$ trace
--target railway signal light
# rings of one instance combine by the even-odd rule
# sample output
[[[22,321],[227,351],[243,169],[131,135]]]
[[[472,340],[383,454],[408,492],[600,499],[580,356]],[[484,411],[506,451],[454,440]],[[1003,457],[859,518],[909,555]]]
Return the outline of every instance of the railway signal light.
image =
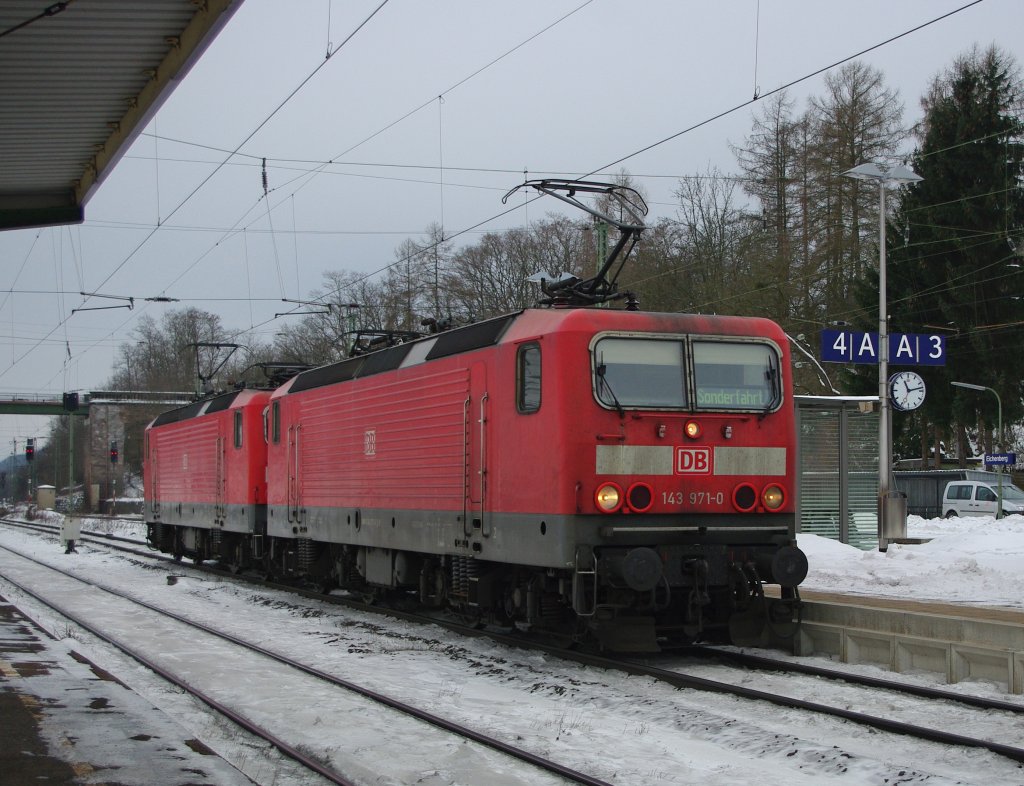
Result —
[[[66,393],[63,394],[63,407],[66,412],[76,412],[79,406],[79,394],[75,392]]]
[[[115,440],[110,442],[110,460],[111,464],[116,464],[118,460],[118,448],[117,441]]]
[[[34,451],[35,453],[34,438],[28,438],[26,444],[25,451],[25,455],[26,461],[30,462],[34,460]]]

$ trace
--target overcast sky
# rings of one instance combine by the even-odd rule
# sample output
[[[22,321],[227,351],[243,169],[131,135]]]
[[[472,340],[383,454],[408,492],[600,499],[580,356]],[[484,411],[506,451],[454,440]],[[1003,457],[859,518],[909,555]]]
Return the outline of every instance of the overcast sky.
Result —
[[[307,298],[329,270],[379,271],[395,260],[394,249],[406,238],[420,239],[430,223],[442,224],[448,236],[486,222],[455,240],[458,245],[562,209],[550,199],[502,215],[501,196],[525,177],[574,176],[627,169],[650,195],[651,219],[673,214],[672,193],[680,176],[703,173],[711,166],[737,171],[730,145],[742,144],[760,104],[741,105],[878,44],[969,4],[967,0],[690,0],[520,0],[513,2],[390,0],[339,49],[382,0],[246,0],[86,206],[86,222],[80,226],[0,233],[0,396],[102,390],[117,353],[143,313],[159,319],[167,308],[189,305],[220,314],[226,327],[270,340],[289,318],[272,319],[288,307],[281,298]],[[1024,5],[1017,0],[985,0],[861,56],[901,93],[908,125],[920,117],[919,99],[932,79],[971,46],[996,44],[1023,61]],[[69,313],[82,304],[79,290],[144,299],[161,295],[181,300],[171,305],[137,302],[136,308]],[[47,433],[44,418],[0,416],[0,444]],[[820,73],[788,89],[801,110],[809,96],[823,93]],[[634,153],[736,107],[736,111],[639,154]],[[266,157],[269,195],[264,199],[261,164]]]

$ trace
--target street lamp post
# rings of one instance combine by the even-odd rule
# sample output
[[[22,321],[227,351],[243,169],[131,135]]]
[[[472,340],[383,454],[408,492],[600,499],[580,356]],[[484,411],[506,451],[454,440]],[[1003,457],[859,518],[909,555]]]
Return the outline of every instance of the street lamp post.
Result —
[[[878,384],[880,408],[879,433],[878,541],[880,550],[886,549],[890,535],[888,509],[888,504],[891,493],[891,455],[890,406],[888,390],[888,363],[889,355],[887,321],[886,236],[886,186],[917,182],[923,179],[907,167],[877,163],[864,163],[847,171],[842,174],[853,179],[877,182],[879,187],[879,317],[878,337],[879,347],[879,373]],[[899,527],[898,537],[906,537],[905,513]]]
[[[997,391],[990,387],[970,383],[953,381],[951,385],[962,388],[978,391],[988,391],[995,395],[997,402],[997,430],[1000,449],[1005,445],[1002,424],[1001,403],[1001,399]],[[1002,465],[997,464],[996,468],[998,484],[998,491],[996,517],[997,519],[1002,517],[1003,486],[1002,479]]]

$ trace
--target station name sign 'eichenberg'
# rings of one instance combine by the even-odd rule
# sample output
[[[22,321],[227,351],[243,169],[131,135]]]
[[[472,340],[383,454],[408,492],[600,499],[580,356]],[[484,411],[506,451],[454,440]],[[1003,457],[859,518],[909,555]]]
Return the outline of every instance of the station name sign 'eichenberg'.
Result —
[[[873,332],[823,330],[821,336],[821,359],[825,362],[879,364],[879,333]],[[888,335],[889,352],[888,363],[892,365],[921,365],[944,366],[946,361],[946,337],[941,335],[895,333]]]

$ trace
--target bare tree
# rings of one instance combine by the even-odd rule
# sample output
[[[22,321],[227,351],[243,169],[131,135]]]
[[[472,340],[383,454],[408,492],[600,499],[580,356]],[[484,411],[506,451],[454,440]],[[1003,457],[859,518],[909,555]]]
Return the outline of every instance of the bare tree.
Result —
[[[435,224],[428,228],[426,237],[419,241],[408,239],[399,245],[395,252],[396,261],[389,267],[385,279],[385,286],[396,312],[387,321],[387,330],[418,331],[424,318],[445,318],[451,310],[452,305],[446,298],[443,282],[445,272],[451,264],[451,242],[444,239],[441,227]]]
[[[749,259],[740,253],[746,228],[743,212],[738,208],[736,194],[737,182],[716,168],[709,168],[704,174],[681,180],[675,194],[679,203],[678,214],[679,242],[682,248],[681,257],[691,260],[684,272],[686,284],[685,290],[691,301],[688,306],[691,310],[709,310],[735,293],[739,283],[747,278]]]
[[[167,312],[159,322],[147,314],[141,317],[132,335],[132,340],[121,345],[110,385],[123,389],[177,391],[195,390],[199,375],[213,383],[226,383],[226,375],[213,373],[224,360],[224,353],[213,347],[199,347],[197,352],[196,344],[233,343],[229,334],[224,330],[218,315],[190,307]]]
[[[549,216],[546,220],[536,223],[529,228],[519,228],[503,232],[486,233],[477,244],[463,248],[453,256],[446,281],[456,313],[467,319],[477,320],[528,307],[535,303],[539,295],[537,285],[527,280],[538,273],[557,275],[566,272],[584,277],[587,257],[593,259],[589,235],[590,225],[572,221],[563,217]]]
[[[814,205],[808,233],[813,249],[814,267],[820,271],[820,310],[822,316],[846,314],[852,306],[852,284],[863,277],[877,255],[877,187],[844,177],[842,173],[864,162],[892,160],[906,134],[902,121],[903,107],[896,90],[886,88],[881,71],[860,62],[852,62],[825,77],[825,96],[812,98],[810,111],[813,139],[810,145],[813,154],[809,162],[813,183],[809,190]]]
[[[804,177],[803,167],[807,159],[803,154],[804,136],[801,132],[802,121],[793,117],[793,101],[783,92],[770,98],[754,121],[753,131],[743,145],[734,149],[745,177],[744,190],[761,203],[761,230],[751,248],[757,257],[753,262],[754,287],[764,312],[783,322],[789,319],[793,311],[792,282],[801,266],[797,258],[802,247],[799,241],[800,211],[800,186]]]

